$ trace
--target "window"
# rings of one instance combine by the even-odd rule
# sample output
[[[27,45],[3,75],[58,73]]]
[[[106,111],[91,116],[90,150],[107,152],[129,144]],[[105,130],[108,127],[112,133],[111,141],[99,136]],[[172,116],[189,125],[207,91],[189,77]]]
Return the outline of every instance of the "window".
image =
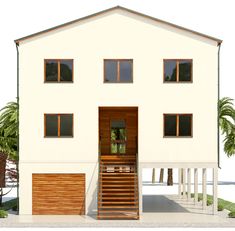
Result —
[[[111,135],[110,133],[111,139],[111,153],[116,154],[114,153],[118,153],[122,154],[126,153],[126,128],[125,121],[123,120],[111,120]]]
[[[73,114],[45,114],[44,117],[44,136],[47,137],[73,137]]]
[[[192,82],[192,60],[186,60],[180,59],[178,60],[164,60],[164,82],[187,82]]]
[[[104,82],[107,83],[132,83],[133,81],[133,60],[104,60]]]
[[[164,137],[192,137],[192,114],[164,114]]]
[[[58,60],[54,60],[50,59],[52,60],[45,60],[44,66],[45,70],[45,76],[44,78],[45,82],[73,82],[73,60],[69,59]]]

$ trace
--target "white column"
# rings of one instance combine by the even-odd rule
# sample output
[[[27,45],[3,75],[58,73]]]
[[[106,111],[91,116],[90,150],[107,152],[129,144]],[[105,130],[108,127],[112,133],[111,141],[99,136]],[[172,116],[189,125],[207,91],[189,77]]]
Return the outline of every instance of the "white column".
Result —
[[[213,169],[213,214],[216,214],[217,212],[218,203],[217,192],[218,175],[218,169],[219,168],[215,167]]]
[[[185,198],[186,194],[186,170],[184,167],[183,172],[183,198]]]
[[[187,199],[190,200],[191,196],[191,170],[189,167],[187,170]]]
[[[181,190],[182,186],[181,188],[182,184],[181,186],[182,171],[180,167],[178,170],[178,195],[181,199]]]
[[[198,201],[198,170],[196,167],[194,170],[194,203],[196,204]]]
[[[138,174],[138,178],[139,186],[138,184],[139,188],[138,186],[139,190],[139,213],[142,214],[143,210],[143,202],[142,187],[142,168],[139,163]]]
[[[207,195],[206,184],[206,180],[207,182],[206,175],[206,168],[203,168],[202,173],[202,186],[203,198],[202,203],[203,209],[206,209],[207,203],[207,197],[206,193]]]

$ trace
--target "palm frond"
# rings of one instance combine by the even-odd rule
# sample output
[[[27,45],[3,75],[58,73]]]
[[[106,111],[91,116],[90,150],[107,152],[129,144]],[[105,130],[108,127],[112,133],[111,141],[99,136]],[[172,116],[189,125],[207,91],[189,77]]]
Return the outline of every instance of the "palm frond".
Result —
[[[15,102],[9,102],[5,107],[0,110],[1,113],[0,118],[0,132],[3,131],[5,136],[17,136],[18,134],[18,120],[17,122],[18,116],[18,104]]]
[[[0,110],[1,114],[0,115],[0,150],[5,153],[7,154],[10,159],[16,159],[17,155],[17,147],[18,127],[18,104],[15,102],[9,102],[5,107]]]
[[[231,134],[226,135],[225,139],[224,140],[224,152],[228,155],[226,156],[230,157],[235,154],[235,127],[233,131],[234,132],[229,133]]]
[[[223,97],[225,98],[220,99],[218,103],[219,115],[219,125],[221,129],[223,135],[224,134],[230,134],[232,130],[235,123],[235,110],[233,104],[233,99],[227,97]]]

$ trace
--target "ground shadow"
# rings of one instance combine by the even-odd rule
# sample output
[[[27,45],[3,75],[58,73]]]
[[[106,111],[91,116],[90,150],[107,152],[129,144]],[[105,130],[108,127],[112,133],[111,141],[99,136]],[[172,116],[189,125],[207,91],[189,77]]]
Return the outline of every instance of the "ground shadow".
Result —
[[[157,212],[176,213],[186,213],[190,212],[184,208],[177,203],[173,200],[171,200],[165,196],[163,195],[143,195],[143,212]]]
[[[218,185],[235,185],[235,182],[229,181],[220,181],[219,180]]]

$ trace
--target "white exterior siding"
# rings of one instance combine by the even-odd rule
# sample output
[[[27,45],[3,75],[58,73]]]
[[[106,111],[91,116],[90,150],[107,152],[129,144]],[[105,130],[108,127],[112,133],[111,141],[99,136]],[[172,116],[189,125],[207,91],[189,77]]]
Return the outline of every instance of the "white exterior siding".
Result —
[[[202,162],[216,164],[217,158],[217,43],[211,40],[134,15],[117,10],[76,24],[21,42],[19,47],[20,57],[20,84],[19,88],[20,108],[20,214],[31,214],[32,209],[31,192],[26,190],[31,186],[29,175],[36,172],[86,172],[86,189],[90,184],[91,175],[98,160],[98,106],[135,106],[139,107],[138,122],[138,134],[139,162],[156,162],[191,163]],[[133,83],[125,84],[103,84],[103,59],[108,59],[120,58],[133,59]],[[44,113],[74,113],[74,138],[44,138]],[[193,138],[163,138],[163,113],[193,113]],[[74,83],[44,83],[44,59],[63,58],[74,59]],[[165,58],[193,59],[193,83],[163,83],[163,62]],[[87,212],[92,200],[92,196],[95,192],[97,182],[91,184],[87,198]]]

